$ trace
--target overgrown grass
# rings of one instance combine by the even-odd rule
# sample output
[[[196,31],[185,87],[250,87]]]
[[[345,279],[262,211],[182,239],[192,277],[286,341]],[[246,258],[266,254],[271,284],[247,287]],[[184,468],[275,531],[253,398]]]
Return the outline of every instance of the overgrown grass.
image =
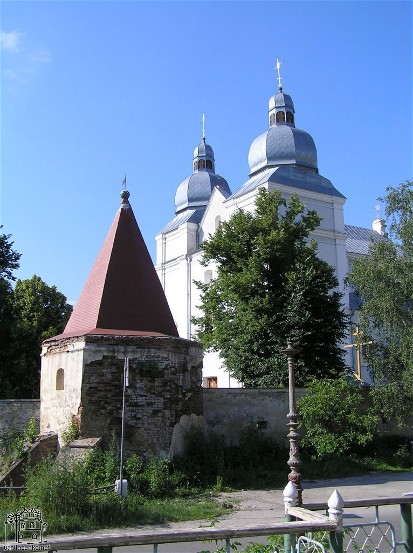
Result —
[[[36,421],[32,418],[28,423],[28,427],[24,430],[19,430],[12,427],[7,430],[2,430],[0,433],[0,474],[6,471],[14,461],[20,458],[27,448],[33,443],[34,443],[38,435],[38,430]]]
[[[227,489],[285,487],[288,473],[288,447],[252,427],[244,430],[239,444],[225,445],[223,438],[216,435],[190,434],[187,441],[188,450],[186,455],[173,461],[166,459],[142,459],[133,454],[126,462],[124,475],[129,484],[128,498],[119,498],[112,489],[104,492],[91,492],[94,487],[113,485],[118,476],[119,464],[119,452],[113,444],[110,451],[95,450],[82,462],[56,462],[51,459],[44,460],[36,468],[27,470],[25,495],[19,498],[14,495],[0,496],[0,519],[4,520],[6,514],[30,507],[40,509],[48,526],[48,533],[60,533],[103,528],[162,523],[168,521],[211,519],[220,515],[225,510],[213,497],[215,493]],[[357,446],[344,457],[339,455],[311,456],[311,450],[301,449],[303,480],[360,475],[373,470],[410,470],[413,466],[413,454],[410,442],[400,437],[376,439],[367,446]],[[0,524],[0,541],[3,536],[3,525]]]

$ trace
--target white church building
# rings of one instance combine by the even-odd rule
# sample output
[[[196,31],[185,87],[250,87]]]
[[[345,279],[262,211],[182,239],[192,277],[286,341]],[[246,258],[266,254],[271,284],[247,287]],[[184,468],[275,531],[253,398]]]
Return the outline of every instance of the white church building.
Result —
[[[287,201],[292,194],[297,194],[308,210],[316,210],[323,219],[320,225],[310,237],[317,241],[319,256],[335,268],[346,309],[356,322],[358,304],[343,283],[352,258],[366,254],[371,239],[382,239],[384,232],[384,222],[377,216],[371,229],[344,225],[345,196],[325,177],[319,173],[316,145],[310,134],[296,127],[295,108],[291,97],[279,85],[277,93],[270,98],[268,110],[268,129],[253,140],[248,155],[250,171],[248,180],[232,192],[225,178],[216,173],[214,152],[211,146],[206,143],[204,130],[201,143],[194,149],[192,174],[178,185],[175,196],[175,216],[156,237],[156,269],[178,329],[180,337],[190,339],[196,331],[190,319],[199,315],[200,293],[193,281],[209,282],[216,274],[216,268],[213,263],[206,266],[201,265],[202,253],[199,245],[214,233],[220,222],[228,220],[237,209],[253,211],[258,189],[279,190]],[[217,353],[207,352],[204,358],[203,387],[242,387],[241,383],[230,377]],[[346,361],[357,372],[356,348],[347,348]],[[362,371],[363,379],[369,381],[367,371]],[[353,341],[353,337],[349,335],[349,343]]]

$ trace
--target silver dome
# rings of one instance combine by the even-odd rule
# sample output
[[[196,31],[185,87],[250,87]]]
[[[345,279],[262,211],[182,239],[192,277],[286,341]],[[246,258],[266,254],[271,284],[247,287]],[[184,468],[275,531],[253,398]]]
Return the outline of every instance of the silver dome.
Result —
[[[184,210],[189,209],[206,207],[213,191],[214,187],[218,187],[226,198],[232,193],[226,180],[215,172],[215,166],[214,153],[212,148],[203,138],[201,143],[194,149],[193,164],[193,174],[182,181],[179,185],[176,192],[175,197],[176,215]]]
[[[252,142],[249,153],[248,160],[250,168],[250,176],[265,167],[270,167],[295,164],[318,170],[317,155],[315,144],[311,136],[305,131],[286,125],[280,125],[278,126],[271,126],[268,131],[260,135]]]
[[[276,107],[284,107],[290,109],[293,113],[294,111],[294,105],[291,96],[280,91],[270,98],[269,103],[269,110],[270,110]]]
[[[229,196],[231,192],[227,181],[219,175],[206,171],[197,171],[182,181],[178,186],[175,197],[176,214],[187,208],[205,207],[208,203],[214,187],[218,187],[225,196]]]
[[[212,159],[210,160],[214,160],[214,153],[212,147],[208,144],[206,142],[202,141],[194,150],[194,160],[198,157],[206,157]]]

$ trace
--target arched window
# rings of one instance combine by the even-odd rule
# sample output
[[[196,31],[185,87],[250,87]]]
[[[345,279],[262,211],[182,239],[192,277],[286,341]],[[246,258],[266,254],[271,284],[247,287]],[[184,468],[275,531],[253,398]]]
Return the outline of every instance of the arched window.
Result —
[[[201,159],[200,161],[199,159],[198,168],[200,169],[204,169],[205,167],[205,160]]]
[[[274,125],[275,121],[275,115],[273,112],[270,116],[270,125]]]
[[[204,275],[204,283],[207,284],[212,280],[212,270],[207,270]]]
[[[59,368],[56,374],[56,390],[64,390],[64,369],[60,368]]]
[[[195,172],[198,168],[198,166],[197,161],[194,161],[194,170]]]
[[[286,118],[287,123],[289,123],[293,124],[294,122],[294,117],[292,112],[287,111]]]
[[[215,221],[215,230],[217,230],[221,223],[221,216],[217,215],[219,216],[216,216]]]
[[[212,170],[212,162],[211,160],[207,160],[206,163],[206,168]]]
[[[285,122],[285,115],[283,111],[278,111],[276,115],[276,119],[277,123],[281,123]]]

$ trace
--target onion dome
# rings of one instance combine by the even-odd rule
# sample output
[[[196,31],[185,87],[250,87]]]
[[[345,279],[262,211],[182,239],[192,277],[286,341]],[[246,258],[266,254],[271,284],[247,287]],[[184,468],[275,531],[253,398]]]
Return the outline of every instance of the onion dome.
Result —
[[[176,192],[175,197],[176,214],[188,209],[194,209],[207,206],[214,187],[219,188],[226,196],[231,193],[227,181],[222,177],[215,173],[215,162],[213,148],[205,142],[205,138],[203,138],[201,143],[194,149],[193,164],[193,174],[182,181],[179,185]]]
[[[269,99],[269,129],[254,140],[251,145],[248,158],[251,176],[264,168],[275,167],[282,165],[298,165],[313,169],[318,172],[317,155],[315,144],[311,136],[306,132],[295,127],[295,111],[293,102],[290,96],[282,92],[282,87],[279,87],[279,91]]]

